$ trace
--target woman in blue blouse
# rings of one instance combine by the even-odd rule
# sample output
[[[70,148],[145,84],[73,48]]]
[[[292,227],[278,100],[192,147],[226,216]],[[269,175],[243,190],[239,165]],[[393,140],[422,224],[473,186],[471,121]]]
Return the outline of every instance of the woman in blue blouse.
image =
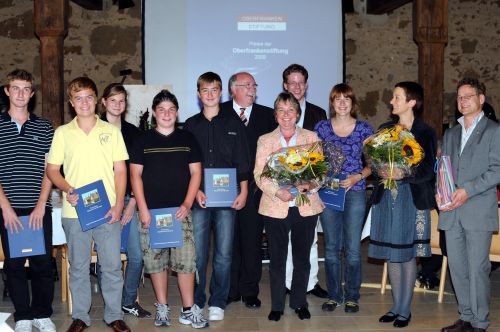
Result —
[[[363,141],[373,133],[373,129],[368,123],[356,119],[356,99],[352,88],[346,84],[337,84],[332,89],[329,97],[330,113],[330,120],[324,120],[319,122],[314,129],[322,140],[326,142],[332,142],[341,148],[346,158],[342,168],[342,173],[348,175],[346,179],[340,182],[341,186],[347,189],[344,212],[326,208],[320,219],[324,234],[325,246],[325,267],[329,300],[323,304],[322,309],[326,311],[332,311],[345,302],[345,312],[355,313],[359,310],[358,300],[360,296],[361,276],[361,253],[360,242],[366,203],[365,189],[366,183],[365,178],[371,174],[371,168],[363,166]],[[345,253],[345,283],[342,287],[342,271],[341,260],[342,248]]]

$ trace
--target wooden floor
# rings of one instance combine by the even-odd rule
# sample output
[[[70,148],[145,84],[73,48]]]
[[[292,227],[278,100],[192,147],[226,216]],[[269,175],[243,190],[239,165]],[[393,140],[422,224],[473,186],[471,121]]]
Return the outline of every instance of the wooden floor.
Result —
[[[263,304],[261,308],[256,310],[248,309],[241,303],[230,304],[226,309],[224,321],[210,322],[209,329],[221,331],[236,331],[240,332],[263,331],[305,331],[309,332],[326,331],[391,331],[398,330],[390,324],[383,324],[378,322],[378,317],[390,309],[392,300],[390,289],[384,296],[380,294],[380,279],[383,265],[369,263],[364,254],[363,273],[363,285],[361,290],[360,311],[355,314],[348,314],[343,311],[343,307],[339,307],[333,312],[326,313],[321,310],[321,306],[324,300],[308,294],[308,300],[312,318],[304,321],[299,320],[292,310],[287,308],[283,317],[279,322],[268,322],[267,315],[270,310],[270,300],[268,266],[264,266],[260,298]],[[457,306],[448,281],[443,303],[437,303],[437,295],[435,291],[428,291],[416,290],[412,305],[412,320],[410,324],[405,330],[412,331],[436,331],[457,319]],[[487,331],[500,331],[500,269],[492,273],[492,296],[490,317],[492,326]],[[103,322],[103,302],[98,290],[95,278],[92,276],[93,286],[93,305],[91,310],[92,326],[87,331],[111,331]],[[55,298],[53,305],[54,313],[52,318],[56,325],[58,331],[65,331],[71,323],[71,318],[68,313],[66,304],[61,302],[60,282],[57,281]],[[169,303],[172,309],[172,326],[168,329],[174,331],[190,331],[192,327],[180,325],[177,320],[180,306],[180,298],[177,288],[176,279],[171,277]],[[165,328],[155,328],[153,324],[154,317],[146,319],[140,319],[126,315],[125,320],[132,330],[144,332],[161,330]],[[150,280],[146,278],[144,286],[140,286],[140,301],[144,307],[154,313],[154,303],[155,299]],[[0,303],[0,312],[13,312],[13,306],[8,300]],[[320,284],[326,288],[323,263],[320,263]],[[13,328],[14,324],[11,316],[7,322]],[[367,244],[363,243],[363,250],[366,255]]]

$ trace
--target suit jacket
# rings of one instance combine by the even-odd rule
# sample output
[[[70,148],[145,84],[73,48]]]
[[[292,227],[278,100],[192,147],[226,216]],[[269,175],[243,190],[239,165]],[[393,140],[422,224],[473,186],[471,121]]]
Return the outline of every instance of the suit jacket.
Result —
[[[414,205],[420,210],[431,209],[436,207],[435,194],[435,180],[434,165],[436,157],[437,144],[435,131],[421,120],[417,118],[414,120],[411,131],[417,141],[424,150],[424,159],[417,167],[413,176],[404,178],[403,181],[410,183],[410,188]],[[379,183],[375,188],[371,200],[371,204],[378,204],[383,196],[384,188],[383,184]],[[391,121],[380,126],[380,128],[388,127],[397,124],[397,121]]]
[[[469,199],[460,207],[448,212],[441,212],[439,218],[439,228],[443,230],[450,230],[453,224],[459,221],[465,230],[486,231],[498,231],[499,227],[497,197],[496,187],[500,180],[500,126],[484,116],[477,124],[473,132],[469,138],[461,154],[460,150],[462,131],[462,126],[458,125],[446,131],[443,139],[442,154],[450,156],[453,175],[456,187],[465,189]]]
[[[312,131],[317,123],[322,120],[327,120],[326,111],[320,107],[306,101],[306,107],[304,117],[303,128]]]
[[[254,177],[257,185],[263,192],[259,207],[259,214],[275,218],[282,219],[287,218],[289,206],[288,202],[284,202],[274,195],[280,189],[279,185],[267,178],[261,178],[261,174],[267,161],[268,156],[272,153],[282,148],[280,137],[279,127],[272,132],[260,137],[257,143],[257,150],[255,167],[254,172]],[[299,212],[301,216],[310,216],[318,214],[322,212],[324,208],[323,203],[317,193],[313,193],[307,197],[310,197],[311,205],[306,204],[299,207]],[[297,133],[296,145],[300,145],[312,143],[320,140],[315,132],[296,127]]]
[[[257,146],[257,141],[259,137],[274,130],[277,126],[274,115],[274,111],[270,108],[265,106],[254,103],[252,109],[249,121],[246,127],[247,141],[248,141],[250,157],[250,164],[253,168],[255,163],[255,158]],[[233,100],[230,100],[222,103],[221,108],[229,110],[234,112],[233,105]]]

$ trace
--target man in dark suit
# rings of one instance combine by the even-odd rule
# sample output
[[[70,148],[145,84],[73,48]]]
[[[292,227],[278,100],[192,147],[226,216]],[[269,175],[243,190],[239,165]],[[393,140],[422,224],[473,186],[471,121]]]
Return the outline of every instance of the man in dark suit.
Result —
[[[485,101],[485,85],[474,79],[464,79],[459,82],[457,89],[457,104],[462,117],[458,119],[459,125],[447,130],[443,138],[442,155],[449,155],[456,189],[453,194],[451,204],[441,209],[438,228],[445,231],[450,273],[458,303],[460,318],[454,324],[441,329],[442,332],[485,331],[489,325],[490,283],[490,266],[489,255],[493,232],[499,231],[496,185],[500,182],[500,126],[486,117],[483,111],[483,105]]]
[[[297,126],[309,130],[313,130],[315,125],[321,120],[327,120],[326,111],[320,107],[306,101],[305,97],[308,87],[308,71],[302,65],[296,64],[292,64],[283,71],[283,86],[284,90],[289,92],[298,100],[302,111]],[[318,255],[317,236],[315,236],[310,255],[310,262],[311,266],[309,280],[307,289],[309,293],[321,298],[328,298],[328,293],[318,283],[318,279],[317,275],[319,270],[318,261]],[[290,289],[292,276],[293,266],[291,255],[291,241],[289,244],[287,263],[287,277],[286,279],[287,289]]]
[[[234,232],[232,265],[231,270],[231,285],[227,303],[238,301],[242,299],[246,306],[250,308],[257,308],[261,306],[261,302],[258,298],[262,268],[261,251],[263,224],[262,217],[258,214],[254,200],[261,197],[253,179],[249,181],[249,193],[245,207],[237,212],[236,223]],[[255,103],[257,85],[252,75],[246,72],[240,72],[230,76],[228,88],[233,99],[222,104],[222,109],[233,110],[246,126],[246,131],[250,154],[250,163],[252,171],[255,163],[256,147],[258,138],[262,135],[270,132],[275,129],[277,125],[275,121],[272,109]]]

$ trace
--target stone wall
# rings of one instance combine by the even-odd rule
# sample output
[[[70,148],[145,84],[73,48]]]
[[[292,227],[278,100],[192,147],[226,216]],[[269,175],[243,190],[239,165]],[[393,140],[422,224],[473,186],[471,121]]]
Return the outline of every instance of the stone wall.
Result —
[[[118,6],[111,6],[101,11],[94,11],[86,10],[70,1],[69,5],[68,32],[64,42],[64,74],[65,84],[74,78],[82,75],[90,77],[96,82],[100,93],[108,83],[121,81],[120,70],[131,69],[133,73],[126,79],[125,83],[134,84],[142,84],[142,73],[141,10],[140,6],[119,11]],[[23,68],[34,73],[36,80],[35,89],[40,87],[40,71],[39,42],[34,33],[33,18],[33,0],[0,0],[0,65],[0,77],[4,78],[6,74],[14,68]],[[66,120],[70,119],[72,115],[66,114]],[[36,113],[40,111],[40,99],[38,106]]]
[[[389,104],[394,84],[402,80],[418,80],[418,48],[413,39],[412,12],[413,5],[409,3],[386,15],[365,15],[359,8],[365,0],[357,0],[357,13],[347,14],[345,19],[346,73],[346,81],[354,87],[360,102],[361,116],[367,119],[376,126],[388,119],[390,111]],[[449,0],[448,18],[449,22],[448,43],[445,49],[444,110],[443,122],[454,121],[456,105],[455,98],[456,83],[464,76],[477,77],[487,85],[487,100],[495,109],[498,118],[500,114],[500,62],[498,58],[500,43],[500,1],[482,0]]]
[[[361,116],[376,126],[388,119],[393,85],[401,80],[417,80],[418,61],[417,46],[413,40],[412,13],[413,4],[409,3],[386,15],[365,15],[358,7],[366,0],[355,0],[357,13],[347,14],[345,19],[346,81],[353,86],[359,99]],[[68,30],[64,50],[64,74],[66,83],[76,76],[87,75],[95,80],[100,91],[108,83],[122,80],[118,71],[129,68],[134,72],[125,83],[142,83],[141,6],[119,11],[118,6],[111,6],[102,11],[88,11],[70,2],[69,9]],[[488,89],[488,100],[500,114],[499,52],[500,42],[500,1],[486,0],[449,0],[449,41],[445,51],[445,122],[455,114],[455,85],[464,74],[478,77],[484,81]],[[24,68],[33,72],[38,80],[35,87],[39,87],[40,61],[38,53],[39,43],[34,34],[33,21],[33,0],[0,0],[0,74],[2,78],[15,67]]]

